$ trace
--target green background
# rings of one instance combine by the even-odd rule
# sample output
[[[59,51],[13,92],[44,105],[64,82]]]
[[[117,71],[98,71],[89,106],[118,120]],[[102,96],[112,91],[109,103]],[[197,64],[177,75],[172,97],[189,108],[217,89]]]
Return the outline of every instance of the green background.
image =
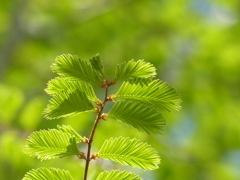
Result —
[[[122,124],[111,121],[102,121],[97,130],[93,144],[93,152],[97,152],[104,140],[111,137],[125,136],[136,137],[151,144],[159,153],[162,159],[159,169],[149,172],[104,160],[92,161],[90,165],[89,179],[95,179],[99,172],[103,170],[120,169],[134,172],[146,180],[240,180],[240,174],[240,37],[240,0],[115,0],[60,0],[56,1],[44,0],[11,0],[1,2],[0,11],[0,146],[0,179],[16,180],[22,178],[26,172],[34,168],[43,167],[54,167],[69,170],[75,179],[83,179],[84,161],[73,157],[41,162],[22,153],[22,149],[29,134],[35,130],[55,128],[57,124],[71,125],[83,136],[89,136],[95,117],[91,114],[86,113],[70,118],[49,121],[43,118],[42,111],[46,107],[49,98],[44,91],[47,82],[55,76],[50,70],[50,66],[58,55],[65,53],[75,54],[86,60],[96,53],[100,53],[109,77],[113,79],[116,64],[133,59],[143,59],[155,65],[158,71],[158,78],[167,82],[181,93],[183,101],[181,111],[164,114],[167,119],[167,124],[164,134],[151,136],[139,132]],[[101,100],[103,96],[102,90],[96,92]],[[115,85],[110,93],[115,93],[119,85]],[[81,145],[81,150],[85,151],[87,146]]]

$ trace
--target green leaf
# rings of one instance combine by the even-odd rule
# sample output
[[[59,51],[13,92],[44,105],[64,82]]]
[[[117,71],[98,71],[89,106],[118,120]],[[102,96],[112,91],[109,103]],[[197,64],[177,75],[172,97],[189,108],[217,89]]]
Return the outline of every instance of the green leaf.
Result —
[[[181,96],[177,93],[175,89],[174,89],[165,82],[164,82],[157,80],[150,81],[149,79],[133,79],[135,80],[128,81],[124,81],[118,92],[111,98],[130,100],[139,101],[143,103],[146,103],[160,110],[165,110],[169,111],[174,110],[178,110],[182,107],[180,106],[181,100]]]
[[[53,168],[49,167],[51,168],[42,168],[34,169],[26,173],[22,180],[74,180],[69,172],[69,171]]]
[[[113,170],[111,171],[107,171],[101,172],[98,176],[96,180],[142,180],[141,178],[133,173],[131,173],[124,171],[117,170]]]
[[[50,101],[46,109],[44,110],[45,118],[50,119],[57,119],[63,117],[71,116],[76,115],[82,112],[92,111],[94,110],[94,106],[93,105],[88,99],[86,95],[86,94],[79,90],[78,90],[71,92],[72,91],[67,91],[54,95]]]
[[[151,106],[149,106],[146,104],[125,100],[127,101],[122,101],[116,102],[108,114],[107,117],[120,121],[137,129],[144,132],[148,133],[148,134],[152,133],[157,134],[161,134],[161,132],[166,124],[165,120],[161,113],[157,110]]]
[[[85,93],[88,99],[92,101],[97,102],[98,100],[91,85],[90,84],[85,82],[72,79],[63,77],[58,77],[48,82],[48,87],[44,90],[50,95],[54,95],[62,92],[69,91],[73,92],[74,91],[78,90]]]
[[[121,79],[125,80],[129,78],[148,78],[155,77],[156,75],[156,69],[152,64],[148,63],[143,60],[137,60],[139,61],[130,60],[132,61],[125,62],[121,64],[118,64],[117,67],[115,81]]]
[[[63,132],[56,129],[52,129],[48,130],[43,130],[34,132],[28,137],[27,141],[27,145],[24,147],[23,152],[28,155],[32,157],[35,157],[41,160],[45,160],[59,158],[71,155],[79,155],[79,151],[77,146],[76,139],[72,134]]]
[[[99,76],[106,77],[104,69],[102,62],[102,61],[99,54],[97,54],[95,55],[90,58],[90,62],[93,67],[96,71],[97,72],[99,73]]]
[[[93,68],[87,61],[81,60],[78,56],[69,54],[64,54],[59,56],[55,59],[55,63],[51,66],[52,71],[57,73],[61,76],[64,76],[78,79],[79,80],[89,83],[100,85],[102,80],[102,78],[97,75]]]
[[[160,164],[160,158],[157,153],[157,151],[148,144],[140,141],[135,138],[132,139],[128,138],[120,137],[118,138],[109,138],[111,139],[105,141],[100,150],[98,154],[98,157],[110,160],[121,163],[123,165],[129,165],[133,167],[136,167],[141,168],[147,170],[153,170],[158,168],[158,164]]]
[[[70,125],[66,126],[68,125],[63,125],[61,126],[57,125],[57,127],[60,131],[71,134],[72,136],[76,138],[76,143],[77,143],[81,142],[84,138],[77,133]]]

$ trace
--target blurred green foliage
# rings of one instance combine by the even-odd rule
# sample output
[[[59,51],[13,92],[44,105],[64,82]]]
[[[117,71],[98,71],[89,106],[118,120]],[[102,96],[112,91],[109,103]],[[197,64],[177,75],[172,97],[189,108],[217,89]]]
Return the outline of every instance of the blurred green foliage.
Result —
[[[35,130],[52,128],[59,124],[71,125],[82,135],[88,137],[94,120],[94,115],[86,113],[75,117],[49,121],[43,119],[42,112],[47,103],[48,97],[43,91],[46,87],[46,83],[55,76],[49,68],[56,56],[65,53],[75,54],[85,59],[99,52],[102,58],[109,76],[113,78],[116,64],[133,58],[138,59],[144,59],[154,64],[158,69],[158,78],[167,82],[182,94],[182,109],[179,113],[166,114],[168,121],[164,136],[147,136],[123,125],[110,121],[100,123],[94,142],[94,152],[98,150],[103,141],[111,136],[116,137],[121,135],[139,138],[152,144],[162,157],[160,168],[156,171],[146,172],[139,171],[130,167],[122,167],[117,164],[102,160],[92,162],[90,169],[90,179],[94,179],[100,171],[118,168],[136,172],[147,180],[157,179],[172,180],[216,180],[236,180],[240,179],[240,77],[240,41],[239,37],[240,29],[240,1],[236,0],[120,0],[115,1],[105,0],[63,0],[57,1],[39,0],[12,0],[1,2],[0,11],[0,122],[0,179],[16,180],[22,178],[27,171],[39,167],[57,167],[71,171],[74,179],[82,179],[84,162],[74,158],[67,158],[40,162],[22,153],[22,149],[29,134]],[[103,92],[97,92],[98,96]]]

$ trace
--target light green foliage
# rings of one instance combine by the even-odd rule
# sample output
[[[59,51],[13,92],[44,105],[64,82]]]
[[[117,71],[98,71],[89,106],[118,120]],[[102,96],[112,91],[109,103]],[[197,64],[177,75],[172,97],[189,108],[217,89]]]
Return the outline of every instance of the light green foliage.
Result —
[[[102,80],[103,80],[102,77],[98,76],[95,72],[92,66],[86,61],[82,60],[77,56],[76,55],[64,54],[65,55],[58,56],[55,61],[55,62],[51,67],[52,71],[57,73],[61,76],[64,76],[74,78],[88,83],[97,84],[99,85]]]
[[[74,180],[69,172],[69,171],[58,169],[50,167],[51,168],[42,168],[34,169],[26,173],[26,174],[22,180]],[[99,174],[96,180],[142,180],[141,178],[133,173],[131,173],[124,171],[114,170],[112,171],[105,171]]]
[[[77,146],[76,137],[69,133],[54,129],[49,129],[51,130],[43,130],[34,132],[29,136],[27,140],[27,144],[24,148],[23,151],[24,153],[37,158],[41,160],[45,160],[59,158],[71,155],[79,155],[79,152]]]
[[[118,137],[120,138],[109,138],[111,139],[105,141],[102,146],[100,150],[99,149],[98,157],[118,162],[122,164],[123,165],[129,165],[133,167],[136,167],[141,168],[147,170],[153,170],[158,168],[158,164],[160,163],[160,158],[158,155],[157,151],[148,144],[144,143],[137,139],[136,138],[132,139],[123,137]]]
[[[56,94],[68,91],[69,92],[73,92],[77,90],[78,90],[86,94],[87,98],[92,101],[97,102],[98,100],[91,85],[85,82],[76,80],[74,79],[62,77],[58,77],[52,80],[48,83],[48,87],[44,90],[50,95],[56,95]]]
[[[149,134],[152,133],[157,134],[161,134],[163,128],[166,124],[165,120],[161,113],[156,109],[149,105],[134,101],[126,100],[127,101],[122,101],[116,102],[110,111],[108,115],[108,117],[125,123],[126,124],[131,126],[141,131],[145,132]]]
[[[51,168],[42,168],[34,169],[30,171],[26,174],[22,180],[74,180],[69,172],[69,171],[53,168],[49,167]]]
[[[139,101],[142,103],[145,103],[154,107],[160,110],[165,110],[170,111],[174,110],[178,110],[182,107],[180,106],[181,100],[180,95],[177,93],[175,89],[174,89],[165,82],[160,81],[158,80],[140,79],[133,79],[135,80],[124,81],[121,87],[114,97],[113,98],[119,99]]]
[[[99,76],[106,77],[106,76],[102,62],[102,61],[99,54],[97,54],[93,56],[89,59],[92,66],[98,73]]]
[[[76,142],[78,143],[82,141],[83,140],[83,136],[82,138],[69,124],[68,126],[64,125],[61,126],[57,125],[57,127],[60,131],[71,134],[72,136],[76,138]]]
[[[139,140],[121,137],[117,138],[111,138],[103,143],[98,153],[90,154],[91,150],[91,146],[96,128],[101,119],[106,120],[106,118],[115,119],[135,128],[140,131],[150,134],[161,134],[166,123],[164,118],[160,111],[163,110],[176,110],[180,109],[180,96],[169,85],[158,80],[152,80],[156,74],[156,70],[153,65],[142,60],[125,62],[117,66],[117,70],[115,79],[111,81],[105,74],[101,59],[98,53],[90,59],[90,63],[82,60],[76,56],[68,54],[57,57],[55,63],[51,66],[52,70],[61,76],[49,81],[46,91],[51,97],[48,105],[44,112],[46,119],[56,119],[76,115],[82,112],[94,111],[98,115],[90,135],[89,139],[81,137],[71,126],[57,126],[58,129],[43,130],[32,133],[27,140],[27,144],[24,148],[24,152],[32,157],[36,157],[41,160],[59,158],[71,155],[77,155],[79,159],[84,159],[86,162],[84,180],[86,180],[90,160],[101,158],[118,162],[123,165],[128,165],[146,170],[152,170],[157,169],[160,162],[160,158],[156,150],[147,143],[144,143]],[[98,176],[98,180],[102,179],[106,180],[119,179],[140,180],[139,177],[131,173],[115,171],[104,172]],[[34,173],[37,173],[36,177],[49,176],[54,178],[58,177],[51,171],[58,172],[53,169],[39,169],[41,170],[32,171],[27,175],[35,177]],[[125,80],[117,94],[110,96],[108,94],[108,89],[120,79]],[[96,84],[101,88],[105,88],[105,95],[103,103],[97,98],[91,84]],[[103,114],[103,110],[108,100],[114,102],[115,98],[117,101],[113,106],[109,113]],[[87,154],[78,150],[77,143],[83,142],[88,144]]]
[[[239,38],[240,30],[240,0],[150,0],[139,1],[127,0],[114,1],[84,0],[63,0],[59,1],[39,0],[24,1],[16,0],[2,0],[0,7],[0,113],[0,180],[18,180],[29,170],[38,167],[57,167],[70,171],[74,179],[82,180],[83,159],[78,163],[76,158],[59,159],[41,162],[35,158],[29,158],[21,152],[27,136],[30,132],[42,129],[54,128],[59,124],[69,124],[82,135],[89,135],[94,118],[92,113],[83,113],[76,116],[50,121],[45,120],[42,115],[42,111],[46,104],[48,96],[43,91],[46,86],[46,82],[56,76],[50,72],[49,65],[54,61],[54,57],[63,53],[69,53],[80,55],[81,59],[86,60],[95,52],[99,52],[104,63],[105,72],[110,79],[114,78],[116,65],[133,58],[138,59],[143,58],[154,65],[157,70],[157,78],[169,84],[181,92],[185,108],[176,113],[162,113],[167,120],[167,126],[163,136],[156,135],[150,136],[120,124],[112,120],[100,123],[96,132],[96,139],[93,143],[94,152],[98,150],[104,140],[111,137],[126,136],[133,138],[135,134],[139,140],[146,141],[156,148],[163,159],[159,169],[149,172],[136,169],[135,174],[141,173],[141,177],[146,180],[193,180],[197,179],[206,180],[240,180],[239,166],[240,130],[239,122],[240,118],[240,42]],[[111,170],[111,163],[101,164],[102,161],[91,161],[89,179],[103,170]],[[119,164],[114,163],[114,167],[131,172],[131,167],[123,167]],[[110,89],[110,94],[116,93],[121,81]],[[94,89],[100,100],[103,88]],[[112,103],[110,101],[105,108],[111,108]],[[9,139],[13,139],[6,144]]]
[[[56,119],[69,116],[76,115],[82,112],[92,111],[94,110],[94,106],[93,105],[88,99],[85,93],[79,90],[76,90],[72,92],[71,91],[67,91],[59,93],[53,96],[44,112],[46,118],[49,119]]]
[[[125,79],[132,78],[146,78],[155,77],[156,75],[156,69],[152,64],[148,63],[143,60],[137,60],[139,61],[130,60],[132,61],[125,62],[121,64],[117,65],[116,75],[115,80],[116,81],[120,79],[127,80]]]
[[[142,180],[142,179],[133,173],[131,173],[124,171],[115,170],[111,171],[105,171],[99,174],[99,175],[96,180]]]

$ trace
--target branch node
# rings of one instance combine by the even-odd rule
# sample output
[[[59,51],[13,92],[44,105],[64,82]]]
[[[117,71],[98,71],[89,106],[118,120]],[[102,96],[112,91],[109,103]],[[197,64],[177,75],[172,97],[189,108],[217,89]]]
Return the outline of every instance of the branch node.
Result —
[[[97,100],[96,105],[101,106],[102,106],[102,101],[98,99],[98,102]]]
[[[117,102],[115,100],[115,99],[112,98],[116,95],[112,94],[114,95],[109,95],[111,96],[107,97],[107,101]]]
[[[80,156],[79,154],[78,157],[80,159],[85,159],[86,161],[86,157],[84,152],[80,152]]]
[[[84,138],[82,141],[84,143],[88,143],[89,141],[89,139],[85,137]]]
[[[95,111],[91,112],[94,114],[95,113],[99,113],[100,112],[99,107],[98,109],[96,106]]]
[[[107,121],[107,116],[108,114],[107,113],[103,113],[101,116],[101,119],[105,121]]]
[[[110,86],[115,84],[117,83],[113,80],[109,80],[108,78],[104,78],[106,79],[102,81],[101,82],[102,85],[99,87],[104,88],[105,88],[105,89]]]
[[[91,159],[96,160],[99,158],[98,155],[98,153],[94,153],[93,155],[92,153]]]

